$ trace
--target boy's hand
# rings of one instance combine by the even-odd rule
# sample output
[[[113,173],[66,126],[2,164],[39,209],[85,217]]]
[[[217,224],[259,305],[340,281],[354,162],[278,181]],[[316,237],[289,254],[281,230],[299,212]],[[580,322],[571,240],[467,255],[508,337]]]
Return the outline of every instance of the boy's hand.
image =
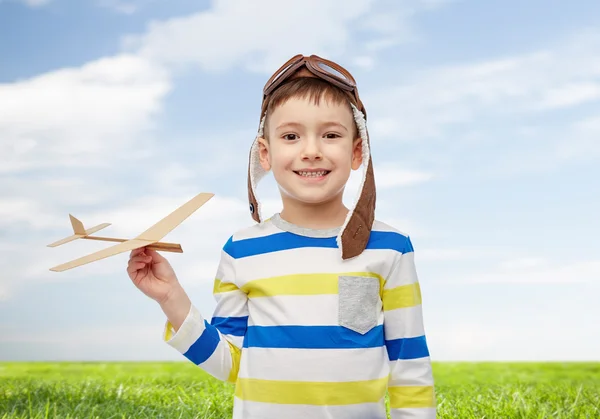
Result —
[[[156,251],[144,247],[135,249],[131,253],[127,268],[128,275],[136,287],[146,295],[160,304],[162,304],[179,285],[177,278],[174,271],[168,261]]]

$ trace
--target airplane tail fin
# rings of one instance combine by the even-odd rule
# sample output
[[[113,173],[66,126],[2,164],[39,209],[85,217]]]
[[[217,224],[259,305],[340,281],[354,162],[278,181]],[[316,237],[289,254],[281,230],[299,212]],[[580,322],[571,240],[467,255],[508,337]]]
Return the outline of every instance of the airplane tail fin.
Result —
[[[83,223],[75,217],[73,215],[69,214],[70,219],[74,234],[79,235],[86,235],[86,232]]]
[[[86,230],[82,222],[71,214],[69,214],[70,219],[74,234],[70,236],[57,241],[46,246],[55,247],[72,241],[81,238],[87,237],[87,236],[111,225],[110,223],[103,223],[96,226],[90,228]]]

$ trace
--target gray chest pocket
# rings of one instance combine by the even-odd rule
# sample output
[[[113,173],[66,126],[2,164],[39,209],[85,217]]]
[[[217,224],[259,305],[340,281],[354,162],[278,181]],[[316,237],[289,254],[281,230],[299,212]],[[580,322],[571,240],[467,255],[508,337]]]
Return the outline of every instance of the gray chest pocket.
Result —
[[[378,278],[359,276],[338,276],[338,317],[339,325],[345,327],[361,334],[365,334],[375,326],[377,326],[380,303],[380,284]]]

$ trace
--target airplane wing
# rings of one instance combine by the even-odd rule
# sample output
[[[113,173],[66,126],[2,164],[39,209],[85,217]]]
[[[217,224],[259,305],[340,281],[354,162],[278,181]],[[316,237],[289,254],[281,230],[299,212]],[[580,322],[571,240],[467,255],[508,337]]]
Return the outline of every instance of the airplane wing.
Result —
[[[200,193],[186,203],[181,206],[135,238],[118,244],[74,260],[52,268],[49,270],[59,272],[89,263],[121,253],[129,251],[158,242],[163,237],[176,227],[210,199],[215,195],[211,193]]]
[[[155,242],[160,240],[171,231],[215,195],[211,193],[200,193],[193,198],[159,221],[151,227],[136,237],[138,239]]]
[[[80,234],[75,234],[73,235],[72,235],[47,245],[47,247],[56,247],[83,237],[85,236]]]
[[[99,260],[121,253],[129,251],[152,244],[155,241],[149,241],[136,239],[132,239],[104,249],[74,260],[54,267],[50,269],[51,271],[60,272]]]

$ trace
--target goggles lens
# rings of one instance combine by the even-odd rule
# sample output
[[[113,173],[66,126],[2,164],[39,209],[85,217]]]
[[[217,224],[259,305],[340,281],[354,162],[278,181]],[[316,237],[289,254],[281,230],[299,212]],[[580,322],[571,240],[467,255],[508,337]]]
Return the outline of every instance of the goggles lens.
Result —
[[[321,71],[328,73],[333,76],[340,79],[345,81],[351,84],[353,84],[351,80],[349,80],[347,76],[330,66],[318,60],[317,65]]]

